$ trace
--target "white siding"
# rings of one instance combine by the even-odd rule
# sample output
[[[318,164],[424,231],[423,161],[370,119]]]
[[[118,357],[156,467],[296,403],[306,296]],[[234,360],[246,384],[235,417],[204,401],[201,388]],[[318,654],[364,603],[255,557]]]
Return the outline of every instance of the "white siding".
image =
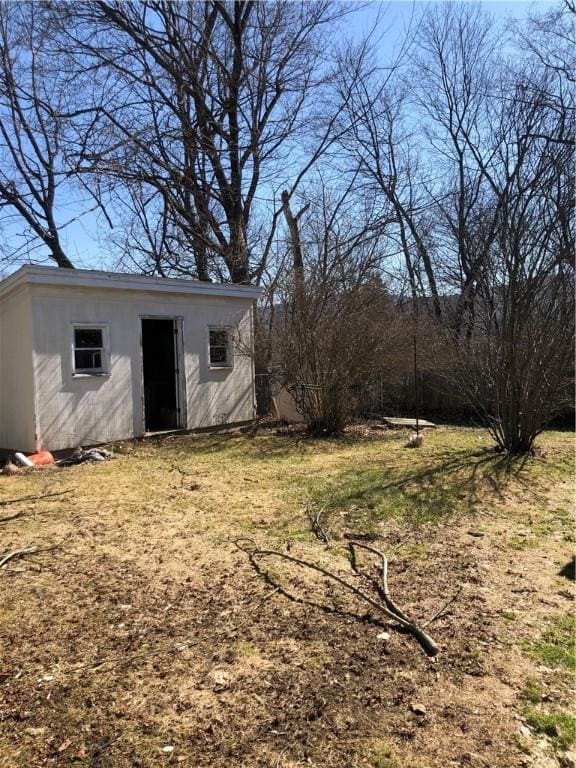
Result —
[[[36,447],[34,412],[34,405],[32,337],[32,319],[29,288],[24,286],[4,298],[0,303],[0,448],[13,450],[34,451]]]
[[[211,370],[208,363],[208,327],[216,325],[239,326],[243,347],[251,349],[251,300],[243,298],[173,294],[156,294],[152,292],[32,285],[34,340],[34,359],[39,447],[56,450],[77,445],[139,436],[144,433],[142,397],[141,316],[181,317],[183,335],[186,427],[190,429],[248,420],[254,417],[253,364],[251,356],[236,349],[233,369],[229,370]],[[110,336],[111,372],[109,376],[79,377],[72,376],[72,328],[74,323],[108,323]]]

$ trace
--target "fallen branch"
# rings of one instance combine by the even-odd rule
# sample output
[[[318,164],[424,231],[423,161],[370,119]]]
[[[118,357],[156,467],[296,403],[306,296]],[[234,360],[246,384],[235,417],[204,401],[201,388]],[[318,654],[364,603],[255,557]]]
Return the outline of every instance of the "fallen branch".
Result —
[[[380,577],[381,581],[380,589],[378,590],[380,595],[391,612],[408,622],[413,623],[410,618],[399,609],[391,598],[389,589],[387,576],[388,568],[388,562],[386,557],[383,552],[372,546],[355,541],[351,541],[348,545],[350,551],[353,567],[355,567],[355,559],[354,546],[368,551],[374,554],[380,559],[381,565]]]
[[[21,511],[15,513],[11,515],[10,515],[0,518],[0,523],[8,522],[9,521],[17,518],[25,514],[25,510],[21,510]]]
[[[76,489],[68,489],[63,491],[44,494],[27,496],[15,498],[4,500],[0,500],[0,506],[5,506],[10,504],[19,502],[24,501],[34,500],[34,501],[63,495],[71,492]]]
[[[334,581],[348,591],[398,624],[417,639],[428,654],[434,657],[438,652],[438,647],[430,636],[401,612],[390,607],[394,605],[390,597],[386,586],[384,590],[387,594],[386,605],[381,604],[363,591],[336,574],[316,564],[276,550],[258,549],[252,540],[240,539],[235,542],[236,546],[248,555],[251,561],[255,563],[255,558],[278,557],[299,566],[311,569]],[[250,549],[242,545],[242,541],[254,546]],[[383,562],[386,563],[386,559],[383,553],[377,553],[383,558]],[[365,548],[374,549],[365,545],[359,545]],[[351,544],[352,547],[358,543]]]
[[[354,546],[368,551],[374,554],[379,558],[381,565],[380,573],[381,587],[378,591],[390,612],[406,623],[405,627],[421,644],[430,655],[436,655],[438,652],[438,647],[432,638],[424,631],[423,627],[416,623],[399,608],[393,600],[391,596],[388,584],[388,562],[386,556],[383,552],[372,546],[355,541],[351,541],[348,546],[353,560],[355,559],[354,552]]]
[[[91,755],[92,760],[96,760],[108,749],[121,738],[122,734],[121,732],[108,738],[98,745],[93,751]]]
[[[311,530],[319,540],[328,545],[329,543],[329,537],[321,523],[321,517],[326,508],[327,504],[324,504],[320,509],[315,512],[308,503],[305,510],[310,522]]]
[[[463,589],[463,586],[460,586],[456,592],[435,614],[422,625],[424,627],[428,626],[439,618],[443,616],[448,608],[454,603],[461,593]]]
[[[23,548],[14,550],[4,555],[0,561],[0,568],[2,567],[9,561],[15,557],[22,556],[28,554],[36,553],[39,547],[33,546],[31,547]]]
[[[13,558],[24,556],[28,554],[36,554],[53,550],[59,547],[63,543],[65,539],[62,540],[53,545],[46,547],[31,546],[10,551],[11,552],[6,553],[0,557],[0,569]]]

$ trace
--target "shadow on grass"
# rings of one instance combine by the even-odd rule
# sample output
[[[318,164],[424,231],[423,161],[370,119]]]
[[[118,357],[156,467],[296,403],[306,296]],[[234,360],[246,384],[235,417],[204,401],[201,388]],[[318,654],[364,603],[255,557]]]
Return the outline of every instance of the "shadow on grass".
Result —
[[[399,516],[416,523],[437,521],[457,511],[470,511],[486,494],[487,486],[502,500],[506,484],[513,478],[518,479],[526,462],[526,458],[514,458],[495,454],[492,450],[448,452],[440,456],[440,462],[420,468],[411,472],[404,467],[386,467],[378,464],[344,471],[328,483],[312,482],[309,487],[310,497],[313,502],[324,506],[327,515],[335,524],[335,516],[339,512],[346,527],[354,526],[370,530],[375,524],[388,517]]]
[[[310,453],[330,453],[346,445],[357,443],[359,439],[342,436],[335,438],[319,438],[310,436],[305,433],[283,434],[279,435],[258,433],[235,433],[233,434],[214,434],[182,437],[163,444],[163,448],[185,457],[195,454],[226,454],[232,458],[246,457],[257,460],[267,461]]]
[[[382,487],[400,487],[414,483],[421,483],[427,480],[437,481],[439,477],[448,477],[452,474],[458,474],[459,486],[460,491],[466,491],[472,503],[476,503],[479,489],[483,481],[487,481],[498,496],[503,499],[503,489],[511,478],[520,479],[520,474],[524,468],[527,461],[527,456],[520,456],[516,457],[503,454],[498,454],[492,449],[484,449],[480,451],[465,451],[455,454],[451,452],[445,452],[446,460],[430,467],[426,467],[418,472],[391,483]]]
[[[569,580],[576,581],[576,556],[573,556],[561,569],[557,574]]]

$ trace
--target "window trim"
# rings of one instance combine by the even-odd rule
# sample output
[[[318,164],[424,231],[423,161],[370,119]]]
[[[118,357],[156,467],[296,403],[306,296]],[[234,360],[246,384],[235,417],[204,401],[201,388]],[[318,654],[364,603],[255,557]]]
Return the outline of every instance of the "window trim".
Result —
[[[71,365],[73,378],[89,378],[110,376],[110,341],[109,326],[107,323],[89,322],[73,322],[71,326]],[[76,368],[76,363],[75,354],[76,350],[75,339],[75,333],[77,329],[98,330],[102,330],[102,347],[94,349],[101,349],[102,365],[100,369]]]
[[[209,370],[230,370],[234,368],[234,358],[233,339],[232,335],[233,331],[233,326],[215,325],[208,325],[207,343],[208,365]],[[227,336],[227,357],[225,363],[212,363],[211,358],[211,349],[212,347],[210,337],[212,331],[226,332]]]

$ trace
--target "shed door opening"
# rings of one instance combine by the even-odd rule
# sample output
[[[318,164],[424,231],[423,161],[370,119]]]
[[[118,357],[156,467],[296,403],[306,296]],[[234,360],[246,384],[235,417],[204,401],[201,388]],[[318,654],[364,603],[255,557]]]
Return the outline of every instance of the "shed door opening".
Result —
[[[174,319],[142,319],[142,344],[144,391],[144,414],[145,428],[147,432],[175,429],[180,428],[179,403],[177,337],[178,325]]]

